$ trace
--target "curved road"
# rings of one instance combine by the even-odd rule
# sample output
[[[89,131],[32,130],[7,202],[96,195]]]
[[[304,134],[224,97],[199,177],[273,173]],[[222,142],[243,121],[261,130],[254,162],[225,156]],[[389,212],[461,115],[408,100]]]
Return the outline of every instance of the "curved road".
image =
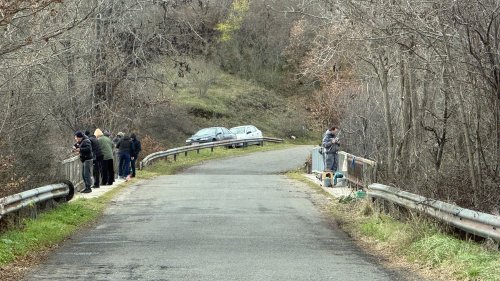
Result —
[[[385,270],[372,259],[361,253],[344,234],[325,218],[312,203],[305,189],[299,187],[280,173],[303,165],[311,147],[303,146],[279,151],[260,152],[245,156],[222,160],[211,161],[189,169],[179,175],[165,176],[133,186],[119,196],[107,210],[105,215],[95,227],[74,237],[58,249],[47,261],[27,274],[26,280],[232,280],[401,280],[401,276]]]

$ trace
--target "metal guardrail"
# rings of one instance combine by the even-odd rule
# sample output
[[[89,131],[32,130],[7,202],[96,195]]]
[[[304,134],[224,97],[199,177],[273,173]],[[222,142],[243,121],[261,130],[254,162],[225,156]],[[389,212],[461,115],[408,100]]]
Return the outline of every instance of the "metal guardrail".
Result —
[[[339,150],[339,170],[343,172],[345,177],[349,182],[360,186],[367,187],[367,195],[373,198],[378,198],[389,201],[407,208],[420,211],[471,234],[486,238],[490,238],[499,243],[500,241],[500,216],[493,215],[467,209],[448,203],[428,198],[401,190],[397,188],[375,183],[376,179],[377,166],[375,161],[365,159]],[[323,156],[319,152],[319,147],[313,150],[312,155],[312,172],[322,172],[324,168]]]
[[[74,156],[61,162],[60,170],[60,174],[64,177],[65,181],[61,183],[43,186],[16,194],[1,198],[0,199],[0,219],[7,214],[38,203],[53,199],[57,199],[64,198],[68,201],[72,199],[75,191],[75,187],[80,185],[83,182],[81,174],[82,172],[81,163],[78,156]]]
[[[500,243],[500,216],[493,215],[467,209],[444,202],[431,199],[404,191],[396,188],[375,183],[369,185],[367,192],[368,196],[375,198],[379,198],[384,199],[408,208],[418,210],[467,232],[485,238],[490,238]]]
[[[283,142],[283,139],[277,138],[264,137],[262,138],[242,139],[238,140],[227,140],[211,142],[207,143],[197,144],[170,149],[169,150],[156,152],[148,155],[140,162],[140,170],[147,166],[151,164],[152,162],[161,158],[168,158],[168,156],[173,156],[175,161],[179,154],[183,153],[187,156],[188,151],[194,151],[196,150],[199,154],[199,150],[209,148],[213,151],[213,148],[216,147],[225,146],[234,147],[241,144],[246,145],[250,143],[258,143],[262,146],[266,140],[268,142],[278,143]]]
[[[5,215],[12,212],[16,211],[28,206],[31,206],[37,203],[52,199],[64,198],[68,201],[73,197],[74,193],[74,185],[69,181],[62,183],[49,185],[37,188],[6,197],[0,198],[0,219]]]
[[[68,201],[72,199],[77,187],[83,184],[82,175],[82,164],[78,155],[70,158],[63,160],[60,167],[60,175],[65,179],[64,183],[54,184],[40,187],[9,196],[0,199],[0,219],[6,214],[10,213],[35,204],[52,199],[64,198]],[[117,171],[118,163],[116,154],[114,156],[114,161],[115,171]]]

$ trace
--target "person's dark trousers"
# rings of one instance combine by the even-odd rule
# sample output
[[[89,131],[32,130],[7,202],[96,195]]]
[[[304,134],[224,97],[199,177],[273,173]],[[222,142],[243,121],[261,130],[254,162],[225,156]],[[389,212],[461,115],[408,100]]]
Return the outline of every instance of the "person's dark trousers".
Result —
[[[119,176],[122,177],[127,177],[130,173],[130,163],[131,159],[130,154],[126,153],[123,153],[119,155]]]
[[[90,190],[91,188],[92,183],[91,180],[91,172],[92,160],[87,160],[82,163],[82,177],[84,182],[85,190]]]
[[[134,159],[131,160],[131,170],[132,172],[131,176],[134,177],[136,176],[136,163],[138,156],[139,155],[134,156]]]
[[[102,165],[102,185],[112,185],[114,181],[114,172],[113,159],[108,159],[110,160],[103,160]]]
[[[94,183],[94,187],[98,188],[100,186],[101,178],[102,164],[103,160],[103,156],[100,156],[95,159],[93,163],[93,171]]]
[[[115,159],[117,158],[114,158],[110,160],[110,165],[109,169],[110,173],[109,176],[110,184],[113,184],[115,181],[116,172],[115,171]]]
[[[338,153],[336,152],[335,151],[332,155],[332,161],[331,170],[334,172],[336,172],[338,168]]]

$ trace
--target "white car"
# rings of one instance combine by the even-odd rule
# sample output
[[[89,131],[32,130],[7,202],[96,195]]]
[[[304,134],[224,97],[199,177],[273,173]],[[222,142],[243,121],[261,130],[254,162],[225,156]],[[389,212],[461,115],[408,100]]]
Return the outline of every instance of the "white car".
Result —
[[[260,138],[263,136],[261,131],[254,126],[252,125],[242,125],[244,126],[239,126],[231,128],[230,131],[234,134],[236,135],[236,139],[240,139],[244,140],[245,139]],[[256,141],[257,142],[251,142],[255,144],[260,144],[260,142]],[[245,144],[243,143],[242,143],[238,146],[242,146]]]

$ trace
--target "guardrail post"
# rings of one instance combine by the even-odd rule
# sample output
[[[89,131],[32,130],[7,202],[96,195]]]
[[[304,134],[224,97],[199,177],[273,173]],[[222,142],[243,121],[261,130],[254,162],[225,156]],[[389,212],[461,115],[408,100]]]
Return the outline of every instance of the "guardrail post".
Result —
[[[214,151],[214,147],[212,146],[211,148],[211,152],[213,152]]]
[[[185,151],[184,153],[186,158],[188,155],[188,151]]]
[[[200,149],[197,149],[197,154],[201,153],[200,152]]]
[[[177,154],[174,154],[174,160],[175,162],[177,158]]]

